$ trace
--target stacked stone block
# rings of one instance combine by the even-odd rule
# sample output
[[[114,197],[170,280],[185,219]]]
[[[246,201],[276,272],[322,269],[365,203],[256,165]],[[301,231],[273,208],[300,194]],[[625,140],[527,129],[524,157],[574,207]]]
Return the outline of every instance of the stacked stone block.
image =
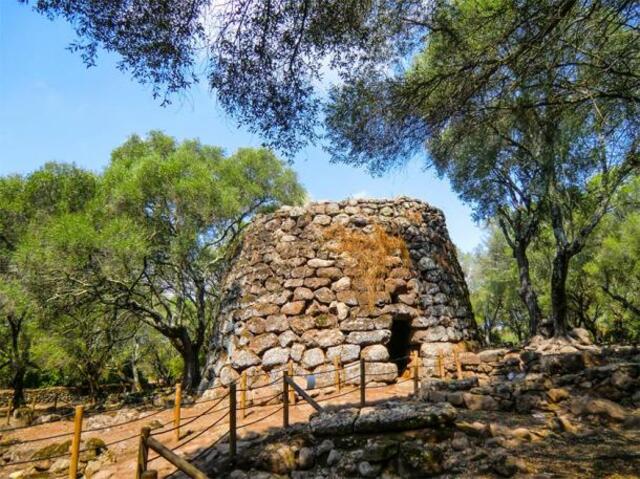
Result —
[[[203,388],[231,383],[245,370],[254,386],[278,377],[291,360],[296,374],[313,373],[318,387],[332,383],[334,357],[344,366],[347,382],[359,382],[359,358],[367,359],[367,373],[376,382],[393,382],[400,373],[388,350],[395,320],[410,324],[410,335],[406,351],[419,351],[425,366],[432,367],[438,351],[467,350],[475,344],[477,333],[462,272],[447,232],[442,212],[422,202],[407,198],[393,200],[349,200],[337,203],[331,202],[312,203],[304,207],[284,207],[271,214],[257,217],[248,228],[234,264],[224,284],[223,301],[211,353],[207,363]],[[358,266],[353,257],[339,250],[328,232],[338,226],[368,234],[378,227],[403,240],[409,255],[408,265],[400,250],[383,258],[387,274],[375,292],[373,304],[358,274]]]

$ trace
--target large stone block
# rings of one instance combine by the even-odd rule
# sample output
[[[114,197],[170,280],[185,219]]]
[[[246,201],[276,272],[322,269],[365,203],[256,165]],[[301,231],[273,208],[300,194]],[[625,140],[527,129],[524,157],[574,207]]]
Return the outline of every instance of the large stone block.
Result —
[[[340,358],[340,363],[343,364],[357,360],[360,356],[361,349],[359,345],[349,344],[344,344],[328,348],[326,356],[328,361],[332,361],[336,357]]]
[[[366,345],[375,344],[386,344],[390,340],[391,336],[391,331],[384,329],[383,330],[363,331],[354,331],[348,334],[347,338],[347,342],[353,344],[358,344],[362,346]]]
[[[267,369],[273,368],[273,367],[285,364],[288,362],[290,355],[290,351],[288,348],[276,347],[266,351],[262,357],[262,365]]]
[[[310,369],[320,365],[325,362],[325,355],[322,349],[318,348],[307,349],[303,355],[302,362],[303,366]]]

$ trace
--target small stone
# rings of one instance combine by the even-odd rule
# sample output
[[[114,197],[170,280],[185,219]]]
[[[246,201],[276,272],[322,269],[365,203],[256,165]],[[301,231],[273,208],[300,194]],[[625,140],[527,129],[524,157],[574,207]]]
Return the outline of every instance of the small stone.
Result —
[[[285,331],[289,329],[289,321],[287,317],[282,314],[277,315],[272,315],[267,317],[264,321],[265,331],[279,333]]]
[[[291,328],[295,333],[299,335],[315,327],[315,321],[313,317],[307,316],[298,316],[290,320],[290,324]]]
[[[304,283],[304,279],[300,278],[296,278],[292,279],[289,279],[285,281],[284,286],[286,288],[296,288],[302,286]]]
[[[344,335],[339,330],[330,328],[328,329],[315,329],[305,332],[302,336],[303,343],[310,347],[317,347],[328,348],[340,344],[344,342]]]
[[[315,459],[314,452],[312,448],[306,447],[302,447],[299,452],[298,459],[298,464],[299,468],[303,470],[309,469],[314,466]]]
[[[499,410],[499,406],[496,400],[492,396],[467,393],[463,393],[464,402],[466,407],[471,410],[475,410],[494,411]]]
[[[323,226],[329,225],[331,222],[331,217],[327,215],[321,214],[322,215],[318,215],[313,219],[313,223]]]
[[[461,451],[467,449],[470,444],[469,440],[466,435],[459,432],[455,432],[454,437],[451,442],[452,448],[457,451]]]
[[[245,369],[248,367],[260,364],[260,358],[254,353],[248,350],[244,349],[242,350],[238,350],[233,353],[231,357],[231,363],[234,369],[239,370]]]
[[[323,287],[323,288],[318,289],[314,294],[318,301],[322,303],[328,304],[332,302],[335,298],[335,294],[328,288],[327,287]]]
[[[329,307],[330,312],[337,315],[338,320],[342,321],[348,317],[349,311],[349,307],[343,303],[336,301],[332,301]]]
[[[314,294],[312,290],[308,288],[304,287],[299,287],[294,290],[294,299],[295,301],[304,300],[311,300],[314,298]]]
[[[339,268],[335,267],[329,267],[325,268],[321,268],[317,269],[316,274],[319,278],[328,278],[333,280],[337,280],[343,276],[342,272]]]
[[[250,319],[245,323],[246,327],[251,333],[256,335],[261,334],[265,332],[265,328],[264,319],[256,317]]]
[[[302,344],[294,344],[291,348],[290,352],[290,356],[292,360],[297,362],[301,361],[303,353],[306,349],[304,345]]]
[[[287,363],[289,359],[290,353],[289,349],[278,347],[276,347],[265,352],[262,358],[262,365],[266,368],[270,368]]]
[[[314,277],[312,278],[306,278],[304,281],[304,286],[305,286],[313,290],[317,289],[321,287],[327,286],[332,283],[330,278],[320,278]]]
[[[305,301],[292,301],[294,302],[287,303],[281,307],[281,313],[284,314],[293,316],[298,315],[304,310],[305,306]]]
[[[319,348],[313,348],[306,351],[305,352],[302,359],[302,363],[305,368],[311,369],[325,362],[325,356],[323,350]]]
[[[307,261],[307,265],[313,268],[325,268],[333,266],[336,262],[333,260],[322,259],[316,258],[314,258]]]
[[[327,458],[327,465],[330,467],[335,466],[340,460],[342,456],[342,454],[336,449],[332,449],[329,453],[328,457]]]
[[[376,330],[372,331],[354,331],[350,333],[347,337],[347,342],[353,344],[358,344],[362,346],[370,344],[386,344],[390,340],[391,336],[391,331],[387,330]]]
[[[387,361],[389,358],[389,354],[388,349],[384,346],[379,344],[375,344],[363,348],[362,352],[362,356],[365,360],[372,361]]]
[[[278,344],[278,337],[273,333],[266,333],[252,339],[249,343],[248,348],[256,354],[259,355],[268,349],[272,348]]]
[[[575,415],[597,415],[610,420],[620,422],[624,421],[627,415],[623,407],[612,401],[600,398],[592,398],[587,396],[574,399],[571,404],[571,412]]]
[[[296,341],[300,339],[299,338],[294,332],[289,330],[283,333],[278,337],[278,341],[281,347],[287,347],[289,346]]]
[[[367,461],[363,461],[358,464],[358,471],[361,476],[367,478],[371,478],[378,477],[381,467],[380,465],[372,465]]]
[[[335,357],[339,357],[342,364],[343,364],[357,360],[360,356],[360,352],[361,350],[360,346],[351,344],[344,344],[328,348],[326,356],[328,361],[332,361]]]
[[[557,403],[569,398],[570,394],[566,389],[560,388],[552,388],[547,391],[547,395],[552,402]]]
[[[347,290],[351,288],[351,279],[348,277],[343,277],[338,280],[332,284],[331,289],[336,292],[343,291]]]

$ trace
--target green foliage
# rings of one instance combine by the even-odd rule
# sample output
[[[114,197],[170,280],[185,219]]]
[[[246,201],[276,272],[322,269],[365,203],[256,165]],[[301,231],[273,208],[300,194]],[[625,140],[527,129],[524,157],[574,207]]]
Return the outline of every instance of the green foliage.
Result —
[[[636,176],[626,183],[611,200],[611,212],[595,230],[590,242],[575,258],[570,267],[567,282],[568,306],[569,327],[581,327],[590,331],[596,340],[608,342],[634,342],[640,337],[640,304],[637,293],[640,287],[640,177]],[[488,238],[479,250],[462,256],[476,319],[488,345],[520,341],[527,338],[528,320],[517,297],[518,274],[515,262],[501,232],[494,225],[488,229]],[[548,226],[544,226],[530,249],[531,274],[536,290],[540,291],[539,300],[544,315],[549,315],[551,307],[551,296],[548,284],[553,267],[552,260],[554,247],[553,234]]]
[[[254,215],[285,203],[296,204],[304,200],[304,192],[293,171],[266,149],[241,149],[228,157],[219,149],[191,140],[180,143],[159,132],[151,132],[147,138],[133,136],[113,151],[111,162],[100,177],[92,196],[83,198],[82,208],[61,208],[46,221],[39,221],[29,229],[15,255],[28,283],[54,319],[52,329],[73,333],[70,338],[59,341],[60,347],[76,358],[85,378],[94,390],[100,377],[110,368],[111,351],[122,342],[138,336],[141,326],[152,328],[165,337],[182,358],[184,384],[193,390],[199,383],[201,354],[215,324],[219,283],[233,255],[233,248],[248,220]],[[175,364],[175,357],[158,357],[154,358],[157,376],[171,376],[170,364]]]
[[[334,142],[331,149],[335,159],[366,167],[379,174],[409,159],[426,146],[427,161],[449,180],[462,199],[473,206],[476,219],[498,221],[516,260],[519,272],[519,291],[529,313],[533,331],[544,331],[538,300],[529,269],[528,249],[548,226],[554,245],[549,283],[552,325],[555,335],[565,335],[568,310],[567,279],[570,262],[583,250],[597,225],[608,212],[610,202],[617,189],[640,167],[639,146],[640,37],[637,27],[638,11],[625,2],[523,2],[466,0],[457,2],[435,2],[427,24],[432,29],[408,68],[390,71],[382,69],[354,78],[332,91],[328,114],[329,136]]]

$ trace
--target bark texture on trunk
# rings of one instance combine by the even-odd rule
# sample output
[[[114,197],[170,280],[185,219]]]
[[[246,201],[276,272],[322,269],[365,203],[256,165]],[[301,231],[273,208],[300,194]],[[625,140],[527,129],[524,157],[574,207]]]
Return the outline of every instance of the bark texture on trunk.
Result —
[[[25,405],[26,403],[24,395],[24,378],[26,373],[26,369],[21,367],[17,367],[14,371],[12,378],[11,385],[13,389],[13,407],[14,409]]]
[[[518,292],[520,297],[527,309],[529,316],[529,335],[532,337],[538,333],[538,329],[542,319],[542,313],[539,305],[538,298],[533,285],[530,274],[530,267],[528,258],[526,254],[526,246],[518,242],[515,246],[513,253],[518,267],[519,277],[519,287]]]
[[[551,280],[551,298],[552,318],[555,336],[567,336],[567,319],[568,305],[566,287],[566,282],[568,274],[570,256],[562,251],[558,251],[553,261],[553,266]]]
[[[174,346],[179,353],[183,361],[182,386],[184,391],[195,392],[201,380],[201,375],[199,363],[199,357],[201,345],[199,343],[192,341],[187,328],[179,328],[176,335],[172,340]]]

